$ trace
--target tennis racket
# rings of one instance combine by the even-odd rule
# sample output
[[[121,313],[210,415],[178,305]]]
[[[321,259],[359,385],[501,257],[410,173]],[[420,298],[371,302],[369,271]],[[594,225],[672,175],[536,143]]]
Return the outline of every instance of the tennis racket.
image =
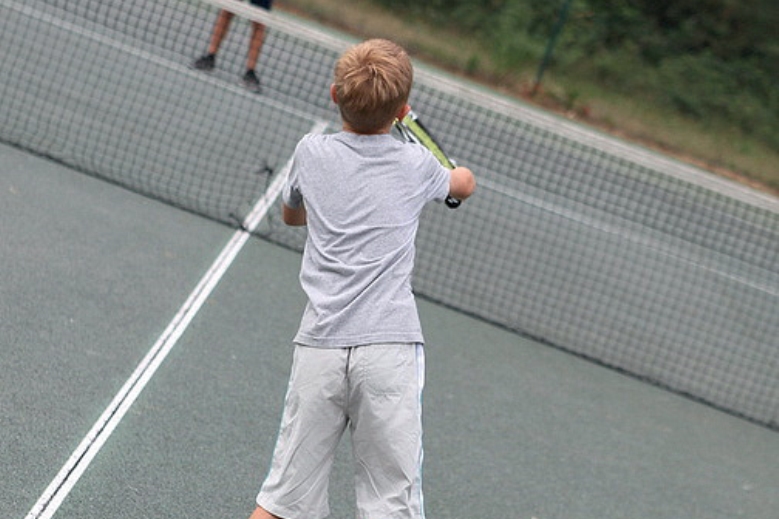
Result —
[[[449,169],[454,169],[456,165],[443,151],[441,147],[424,126],[419,119],[416,113],[411,111],[401,120],[396,120],[395,125],[402,137],[408,141],[423,145],[430,150],[443,166]],[[460,200],[448,195],[444,203],[450,208],[456,208],[461,204]]]

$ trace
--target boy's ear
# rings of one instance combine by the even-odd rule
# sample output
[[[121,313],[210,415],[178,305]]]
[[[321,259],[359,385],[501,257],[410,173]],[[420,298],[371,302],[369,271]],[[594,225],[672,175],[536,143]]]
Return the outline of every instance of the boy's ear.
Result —
[[[335,104],[338,104],[337,94],[337,90],[334,82],[330,87],[330,92],[331,98]]]

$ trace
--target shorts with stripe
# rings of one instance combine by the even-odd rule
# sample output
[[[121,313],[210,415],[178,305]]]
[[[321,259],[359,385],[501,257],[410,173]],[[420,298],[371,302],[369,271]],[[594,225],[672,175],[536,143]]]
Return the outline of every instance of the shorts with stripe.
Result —
[[[347,426],[350,432],[354,465],[357,514],[358,519],[422,519],[424,515],[421,483],[422,447],[421,397],[424,384],[424,351],[421,344],[375,344],[349,348],[327,349],[296,346],[281,425],[269,473],[257,497],[257,504],[274,515],[287,519],[320,519],[329,515],[328,492],[329,477],[337,446]]]

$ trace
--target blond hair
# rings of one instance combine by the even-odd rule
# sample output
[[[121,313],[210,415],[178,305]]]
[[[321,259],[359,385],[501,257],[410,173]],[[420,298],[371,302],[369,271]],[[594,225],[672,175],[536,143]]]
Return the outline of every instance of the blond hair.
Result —
[[[354,130],[363,133],[370,133],[381,129],[392,122],[401,109],[407,103],[413,79],[413,70],[409,56],[403,48],[393,42],[382,39],[372,39],[354,46],[347,50],[336,63],[334,83],[339,108],[343,119]]]

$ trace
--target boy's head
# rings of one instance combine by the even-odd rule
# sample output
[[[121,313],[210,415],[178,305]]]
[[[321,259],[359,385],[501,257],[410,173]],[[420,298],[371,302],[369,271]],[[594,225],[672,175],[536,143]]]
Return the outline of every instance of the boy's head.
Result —
[[[352,47],[343,54],[336,64],[334,83],[331,90],[333,98],[338,105],[344,122],[353,130],[360,133],[374,133],[389,126],[407,103],[413,79],[413,70],[409,56],[402,47],[390,41],[381,39],[372,39]]]

